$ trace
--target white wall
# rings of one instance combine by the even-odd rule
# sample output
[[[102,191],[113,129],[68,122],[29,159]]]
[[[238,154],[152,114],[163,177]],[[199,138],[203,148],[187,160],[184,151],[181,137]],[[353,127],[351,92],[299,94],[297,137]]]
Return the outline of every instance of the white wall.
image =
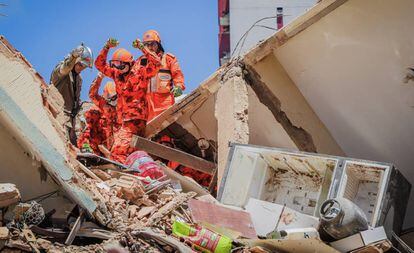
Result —
[[[231,51],[232,53],[237,43],[246,31],[258,20],[265,17],[276,16],[277,7],[283,7],[284,21],[284,25],[285,25],[297,17],[302,14],[316,3],[316,0],[230,0],[230,37]],[[247,38],[241,52],[245,52],[261,41],[272,35],[276,31],[260,27],[256,27],[252,29]],[[276,19],[271,19],[260,22],[259,24],[275,28],[277,28]]]

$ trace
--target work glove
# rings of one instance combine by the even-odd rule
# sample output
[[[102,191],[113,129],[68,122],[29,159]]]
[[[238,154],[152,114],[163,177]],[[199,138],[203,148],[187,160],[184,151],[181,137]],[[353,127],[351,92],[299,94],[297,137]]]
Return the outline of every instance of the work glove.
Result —
[[[113,38],[109,38],[106,43],[105,46],[105,47],[109,49],[110,48],[111,48],[115,47],[119,45],[119,41],[117,39]]]
[[[72,57],[77,58],[81,56],[84,50],[84,47],[82,46],[78,46],[78,47],[72,50],[71,53]]]
[[[93,151],[89,143],[83,143],[81,150],[82,153],[93,153]]]
[[[178,97],[182,95],[183,94],[183,90],[179,87],[178,86],[174,86],[171,91],[174,96],[174,97]]]
[[[140,39],[137,39],[133,41],[132,46],[135,48],[137,48],[141,50],[145,47],[143,43]]]

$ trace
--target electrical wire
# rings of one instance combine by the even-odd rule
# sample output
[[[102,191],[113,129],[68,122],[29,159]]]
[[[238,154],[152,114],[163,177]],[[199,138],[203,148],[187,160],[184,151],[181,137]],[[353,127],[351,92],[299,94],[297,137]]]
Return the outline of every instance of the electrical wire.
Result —
[[[38,204],[39,203],[48,198],[59,192],[59,190],[56,190],[39,196],[37,196],[33,198],[23,201],[21,201],[25,203],[35,200],[37,200]]]
[[[247,41],[248,33],[244,38],[242,43],[239,49],[238,57],[239,56],[240,56],[241,53],[244,46],[246,39]],[[271,29],[270,27],[259,25],[255,25],[251,28],[257,27],[261,27],[264,28]],[[278,30],[276,29],[275,29],[276,31]]]
[[[263,25],[255,25],[255,27],[260,27],[269,29],[274,31],[278,31],[278,29]]]
[[[260,19],[253,23],[249,29],[244,33],[237,43],[231,54],[232,58],[234,55],[234,54],[239,46],[240,44],[241,41],[242,43],[242,44],[239,50],[238,56],[240,55],[242,48],[247,37],[251,30],[255,27],[257,27],[257,24],[265,20],[274,19],[278,17],[276,16],[268,16],[270,17],[265,17]],[[243,43],[242,41],[243,39]]]

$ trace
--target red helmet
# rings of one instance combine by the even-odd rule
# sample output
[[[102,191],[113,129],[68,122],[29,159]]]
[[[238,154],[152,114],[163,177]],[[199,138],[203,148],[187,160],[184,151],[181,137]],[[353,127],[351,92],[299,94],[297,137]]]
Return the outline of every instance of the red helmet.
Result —
[[[131,63],[133,62],[133,56],[130,52],[123,48],[119,48],[114,52],[112,57],[112,61],[124,62]]]

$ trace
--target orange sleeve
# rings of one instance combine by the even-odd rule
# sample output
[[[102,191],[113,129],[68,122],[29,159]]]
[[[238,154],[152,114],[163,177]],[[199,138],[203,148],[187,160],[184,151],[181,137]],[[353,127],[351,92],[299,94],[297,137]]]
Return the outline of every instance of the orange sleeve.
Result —
[[[81,149],[84,143],[88,143],[89,145],[90,134],[90,130],[88,127],[85,129],[84,130],[79,137],[77,141],[77,145],[79,149]]]
[[[113,79],[115,78],[116,70],[115,68],[110,67],[107,63],[107,55],[109,51],[109,49],[105,47],[100,51],[100,52],[95,61],[95,67],[106,76],[111,78]]]
[[[92,83],[89,92],[89,97],[94,104],[99,108],[102,110],[103,106],[106,102],[104,98],[98,94],[99,90],[103,78],[98,76],[97,76]]]
[[[169,60],[169,66],[171,73],[174,85],[179,87],[183,90],[185,90],[184,77],[184,76],[180,67],[178,61],[175,56],[172,55],[167,53],[167,56]]]

